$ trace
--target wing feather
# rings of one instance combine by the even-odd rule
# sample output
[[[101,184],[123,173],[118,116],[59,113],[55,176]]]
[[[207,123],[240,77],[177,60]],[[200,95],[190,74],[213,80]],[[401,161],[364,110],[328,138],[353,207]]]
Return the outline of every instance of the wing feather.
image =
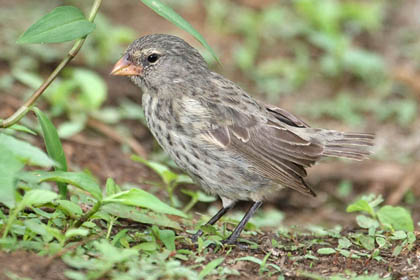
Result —
[[[306,176],[307,174],[304,168],[312,165],[322,154],[323,150],[323,146],[319,143],[305,139],[287,128],[287,125],[282,126],[281,122],[275,122],[275,120],[259,120],[254,117],[230,108],[227,110],[217,109],[218,114],[222,112],[228,113],[224,117],[223,126],[210,130],[208,134],[214,143],[225,148],[232,148],[238,153],[251,163],[256,172],[283,186],[291,188],[303,193],[314,195],[314,193],[305,183],[302,178]]]
[[[323,145],[314,139],[307,139],[298,134],[295,129],[309,127],[306,123],[283,109],[272,106],[265,106],[252,99],[241,89],[231,82],[214,73],[212,82],[219,93],[201,97],[202,106],[208,108],[210,128],[205,133],[207,139],[226,149],[232,149],[250,163],[255,172],[260,174],[280,185],[291,188],[303,193],[315,195],[308,185],[302,180],[307,174],[304,168],[310,166],[321,157],[324,150]]]

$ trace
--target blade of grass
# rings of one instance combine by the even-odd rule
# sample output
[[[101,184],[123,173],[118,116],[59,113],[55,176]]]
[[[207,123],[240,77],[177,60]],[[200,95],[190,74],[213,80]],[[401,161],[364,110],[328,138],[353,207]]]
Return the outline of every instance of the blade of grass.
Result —
[[[101,201],[102,199],[102,191],[100,187],[94,178],[86,173],[80,172],[75,172],[53,171],[49,172],[43,171],[34,171],[30,173],[36,178],[38,182],[50,181],[59,182],[70,184],[91,194],[96,200]]]
[[[67,171],[67,164],[66,159],[62,145],[55,127],[49,118],[42,111],[37,108],[33,108],[33,110],[37,116],[39,122],[41,126],[44,138],[44,142],[47,150],[48,155],[57,162],[59,163],[59,166],[55,166],[55,171]],[[62,182],[57,183],[59,189],[59,193],[62,199],[66,199],[67,195],[67,184]]]
[[[203,279],[219,265],[224,261],[224,257],[220,257],[220,258],[215,259],[208,263],[199,274],[198,278],[201,279]]]
[[[204,38],[194,27],[178,14],[170,7],[158,0],[141,0],[141,1],[159,15],[187,32],[197,39],[211,54],[219,64],[220,62],[216,54]]]
[[[179,216],[186,218],[186,214],[179,210],[168,205],[157,198],[156,196],[141,189],[129,189],[131,190],[121,192],[107,197],[103,201],[103,203],[117,203],[134,206],[150,209],[156,212]]]

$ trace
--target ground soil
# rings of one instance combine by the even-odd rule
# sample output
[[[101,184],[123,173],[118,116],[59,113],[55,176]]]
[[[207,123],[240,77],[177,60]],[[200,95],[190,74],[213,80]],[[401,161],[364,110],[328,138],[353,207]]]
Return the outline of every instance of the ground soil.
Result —
[[[67,279],[62,273],[66,269],[66,265],[59,259],[53,259],[46,257],[40,256],[32,252],[22,251],[18,251],[10,253],[2,252],[0,250],[0,280],[13,279],[23,279],[21,278],[13,278],[13,276],[26,277],[29,279],[37,280],[48,279],[57,279],[55,280]]]
[[[276,237],[268,232],[248,239],[260,245],[258,249],[244,249],[236,248],[226,255],[224,266],[235,269],[241,273],[240,279],[277,279],[278,275],[274,274],[270,277],[265,274],[261,277],[259,264],[251,262],[234,262],[238,258],[250,256],[262,259],[270,252],[267,262],[278,266],[287,279],[319,279],[323,276],[340,274],[349,276],[354,275],[377,274],[383,277],[392,277],[392,279],[418,279],[420,263],[420,241],[409,251],[404,251],[397,257],[392,256],[392,248],[381,251],[382,261],[366,258],[355,259],[344,257],[338,253],[331,255],[312,254],[319,258],[316,261],[302,257],[310,250],[314,252],[326,245],[311,245],[314,236],[298,236],[292,239]],[[62,273],[68,268],[59,258],[40,256],[31,252],[18,251],[10,253],[0,252],[0,279],[12,279],[13,275],[21,277],[29,277],[34,280],[67,279]],[[280,244],[296,245],[309,244],[300,250],[273,249],[271,239],[276,239]],[[223,251],[210,251],[206,256],[208,262],[225,254]],[[319,237],[321,241],[334,247],[337,247],[337,238]],[[230,276],[226,279],[238,279],[238,276]],[[193,247],[183,246],[182,249],[196,249]],[[210,277],[207,279],[218,279],[219,276]],[[185,265],[193,265],[195,262],[187,263]],[[349,231],[341,232],[345,236]],[[420,233],[417,233],[417,238],[420,238]]]

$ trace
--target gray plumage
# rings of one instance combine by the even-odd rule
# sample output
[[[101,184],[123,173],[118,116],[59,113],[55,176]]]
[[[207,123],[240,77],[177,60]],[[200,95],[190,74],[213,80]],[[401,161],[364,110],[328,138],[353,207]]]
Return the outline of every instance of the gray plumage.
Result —
[[[179,167],[183,169],[207,192],[219,195],[222,199],[225,207],[238,200],[262,201],[273,193],[285,187],[291,188],[306,194],[316,195],[303,179],[307,174],[305,168],[310,166],[323,157],[328,156],[341,157],[360,160],[369,155],[369,149],[373,144],[374,135],[366,133],[346,133],[330,130],[312,128],[298,118],[284,110],[255,100],[237,85],[220,75],[209,70],[205,61],[197,51],[182,39],[170,35],[156,34],[142,37],[131,44],[125,54],[126,61],[140,67],[141,75],[130,75],[131,80],[143,90],[143,105],[148,126],[159,143]],[[157,60],[151,59],[151,55],[155,55]]]

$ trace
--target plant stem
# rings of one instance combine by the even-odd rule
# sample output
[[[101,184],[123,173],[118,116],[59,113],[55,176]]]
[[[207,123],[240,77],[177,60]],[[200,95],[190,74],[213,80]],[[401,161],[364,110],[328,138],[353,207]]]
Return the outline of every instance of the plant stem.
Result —
[[[67,55],[54,70],[50,75],[44,82],[33,94],[14,114],[8,118],[4,120],[0,120],[0,128],[6,128],[11,126],[15,124],[22,119],[34,104],[36,101],[56,78],[61,71],[78,53],[86,39],[87,36],[84,37],[77,40]],[[95,0],[91,9],[88,19],[91,22],[93,22],[95,18],[101,4],[102,0]]]
[[[12,225],[16,218],[19,212],[23,210],[24,207],[22,203],[21,203],[10,213],[6,223],[4,227],[2,238],[6,238]]]
[[[108,226],[107,233],[105,239],[109,240],[109,236],[110,238],[111,231],[113,227],[115,220],[116,219],[112,218],[111,219]]]
[[[188,213],[191,209],[198,201],[198,200],[197,196],[192,196],[190,201],[189,202],[184,208],[182,211],[186,213]]]
[[[98,211],[102,204],[102,201],[97,201],[95,205],[93,206],[91,210],[90,210],[77,221],[74,226],[77,228],[79,227],[93,215]]]
[[[176,204],[175,201],[174,193],[175,189],[178,185],[178,183],[174,180],[167,185],[167,190],[169,197],[171,205],[171,206],[175,207]]]

